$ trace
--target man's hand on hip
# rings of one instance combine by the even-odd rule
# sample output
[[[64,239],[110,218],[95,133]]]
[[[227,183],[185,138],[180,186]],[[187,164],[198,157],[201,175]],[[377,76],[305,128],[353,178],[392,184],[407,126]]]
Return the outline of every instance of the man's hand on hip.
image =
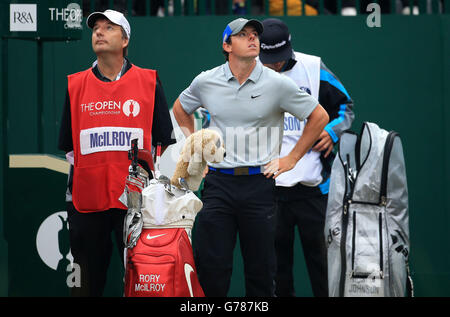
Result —
[[[297,162],[297,160],[291,155],[287,155],[287,156],[277,159],[275,159],[270,162],[264,166],[264,175],[268,178],[272,178],[270,177],[276,178],[282,173],[290,170],[294,168]]]

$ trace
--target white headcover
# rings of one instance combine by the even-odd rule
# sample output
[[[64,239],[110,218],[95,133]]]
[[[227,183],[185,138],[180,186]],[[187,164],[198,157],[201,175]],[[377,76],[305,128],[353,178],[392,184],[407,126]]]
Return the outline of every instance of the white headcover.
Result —
[[[202,201],[191,191],[186,191],[179,189],[175,186],[171,186],[172,195],[167,191],[165,185],[160,183],[155,180],[151,180],[149,185],[142,192],[142,211],[144,224],[144,228],[175,228],[179,227],[191,229],[193,225],[196,216],[203,206]]]

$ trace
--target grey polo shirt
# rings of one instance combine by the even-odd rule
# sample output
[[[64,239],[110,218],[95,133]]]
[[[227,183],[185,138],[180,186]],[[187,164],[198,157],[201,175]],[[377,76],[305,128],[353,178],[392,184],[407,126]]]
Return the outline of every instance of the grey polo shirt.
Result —
[[[183,108],[188,114],[192,114],[196,109],[202,106],[209,111],[211,118],[210,129],[214,129],[220,132],[224,138],[226,153],[226,159],[221,164],[210,164],[217,168],[230,168],[242,166],[261,166],[278,157],[283,137],[284,112],[288,112],[302,120],[306,119],[318,104],[317,100],[302,90],[289,78],[263,66],[259,60],[256,65],[248,79],[241,85],[231,72],[228,62],[210,70],[200,73],[180,95],[179,100]]]

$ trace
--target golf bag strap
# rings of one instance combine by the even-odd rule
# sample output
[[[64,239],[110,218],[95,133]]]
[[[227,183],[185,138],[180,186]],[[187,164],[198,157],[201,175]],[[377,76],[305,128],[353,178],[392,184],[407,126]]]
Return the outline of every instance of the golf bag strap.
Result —
[[[399,134],[398,133],[394,131],[390,131],[386,139],[385,144],[383,158],[382,168],[382,172],[380,186],[380,198],[379,200],[380,204],[385,204],[387,196],[387,184],[389,164],[390,157],[394,141],[395,138],[399,136]]]

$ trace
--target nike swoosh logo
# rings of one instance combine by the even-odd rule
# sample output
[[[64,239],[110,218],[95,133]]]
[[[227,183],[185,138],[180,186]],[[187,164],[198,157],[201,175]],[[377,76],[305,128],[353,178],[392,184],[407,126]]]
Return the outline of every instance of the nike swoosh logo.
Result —
[[[260,96],[262,95],[257,95],[255,96],[251,95],[251,98],[254,99]]]
[[[146,238],[149,240],[160,237],[165,235],[167,234],[163,234],[152,236],[151,237],[149,233]]]
[[[186,263],[185,262],[184,269],[186,281],[188,285],[189,290],[191,297],[195,296],[193,294],[191,280],[191,272],[194,272],[194,270],[192,266],[190,264]]]

